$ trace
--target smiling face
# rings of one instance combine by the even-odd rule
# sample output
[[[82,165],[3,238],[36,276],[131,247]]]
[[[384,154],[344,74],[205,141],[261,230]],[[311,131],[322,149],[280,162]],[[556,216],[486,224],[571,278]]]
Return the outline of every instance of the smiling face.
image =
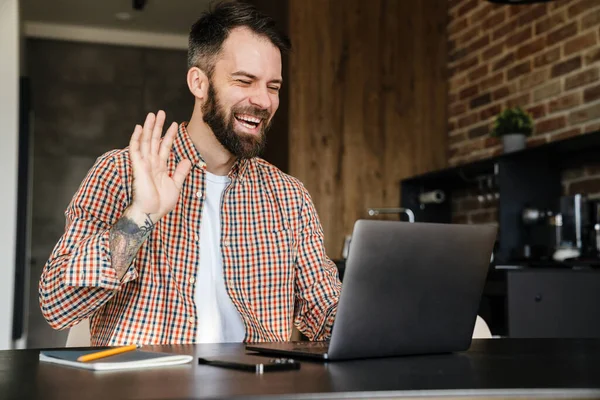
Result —
[[[281,69],[281,51],[265,37],[259,36],[246,28],[235,28],[229,35],[223,44],[212,75],[209,79],[209,87],[205,102],[202,107],[203,119],[211,129],[222,145],[235,156],[242,158],[250,158],[259,155],[266,143],[266,133],[279,104],[279,90],[282,84]]]

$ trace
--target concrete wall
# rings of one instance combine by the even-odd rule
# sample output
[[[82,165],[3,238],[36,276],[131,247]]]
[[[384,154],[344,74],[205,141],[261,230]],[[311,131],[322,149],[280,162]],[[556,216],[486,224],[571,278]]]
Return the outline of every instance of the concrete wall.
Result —
[[[34,39],[28,39],[26,43],[27,70],[31,80],[34,115],[34,127],[31,254],[32,258],[30,278],[28,323],[29,327],[28,347],[63,346],[66,339],[66,332],[54,332],[46,323],[40,313],[37,296],[38,281],[43,267],[64,229],[64,211],[85,175],[98,156],[111,149],[126,147],[135,123],[142,123],[148,111],[166,110],[168,122],[187,120],[192,113],[193,99],[186,86],[186,53],[180,50],[164,50]]]

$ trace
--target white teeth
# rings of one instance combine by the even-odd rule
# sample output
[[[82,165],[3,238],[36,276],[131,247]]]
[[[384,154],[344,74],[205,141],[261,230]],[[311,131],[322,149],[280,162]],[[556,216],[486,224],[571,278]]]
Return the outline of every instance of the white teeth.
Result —
[[[261,119],[252,116],[246,115],[237,115],[237,117],[238,119],[250,122],[257,123],[257,124],[261,122]]]
[[[257,127],[252,125],[251,125],[242,121],[240,121],[240,123],[241,125],[250,129],[254,129]]]

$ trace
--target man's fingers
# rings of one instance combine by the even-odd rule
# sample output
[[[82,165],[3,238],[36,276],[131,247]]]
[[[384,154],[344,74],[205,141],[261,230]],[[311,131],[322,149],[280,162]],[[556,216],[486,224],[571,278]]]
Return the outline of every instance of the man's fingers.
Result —
[[[151,140],[150,154],[154,155],[158,154],[163,127],[165,120],[166,116],[165,111],[159,110],[156,116],[156,119],[152,133]]]
[[[137,124],[134,129],[133,133],[130,140],[129,148],[131,160],[133,162],[137,162],[140,158],[140,138],[142,134],[142,125]]]
[[[178,124],[174,121],[170,126],[160,144],[159,156],[161,160],[165,162],[167,161],[175,138],[177,134]]]
[[[142,158],[146,158],[149,154],[150,150],[150,144],[152,133],[156,119],[155,115],[153,113],[149,113],[145,120],[141,137],[140,151]]]
[[[172,178],[177,188],[178,188],[180,191],[185,180],[189,174],[191,170],[191,163],[188,159],[183,159],[177,166]]]

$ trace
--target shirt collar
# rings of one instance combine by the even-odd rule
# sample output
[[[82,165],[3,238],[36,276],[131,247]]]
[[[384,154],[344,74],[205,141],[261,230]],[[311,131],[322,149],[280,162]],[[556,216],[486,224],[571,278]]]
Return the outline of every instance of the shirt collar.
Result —
[[[207,168],[204,160],[193,143],[187,131],[187,122],[183,122],[179,125],[177,137],[175,138],[173,148],[178,162],[184,159],[189,159],[194,167],[204,170]],[[231,170],[227,175],[232,179],[237,179],[243,182],[245,176],[249,165],[252,161],[252,159],[237,159],[233,165]]]
[[[231,179],[236,179],[240,181],[241,182],[243,182],[245,178],[247,169],[249,164],[252,161],[248,159],[237,159],[228,175]]]
[[[204,169],[207,167],[204,160],[193,143],[187,131],[187,122],[183,122],[179,125],[177,137],[174,139],[173,150],[176,156],[177,162],[179,162],[183,159],[187,159],[191,161],[193,167]]]

